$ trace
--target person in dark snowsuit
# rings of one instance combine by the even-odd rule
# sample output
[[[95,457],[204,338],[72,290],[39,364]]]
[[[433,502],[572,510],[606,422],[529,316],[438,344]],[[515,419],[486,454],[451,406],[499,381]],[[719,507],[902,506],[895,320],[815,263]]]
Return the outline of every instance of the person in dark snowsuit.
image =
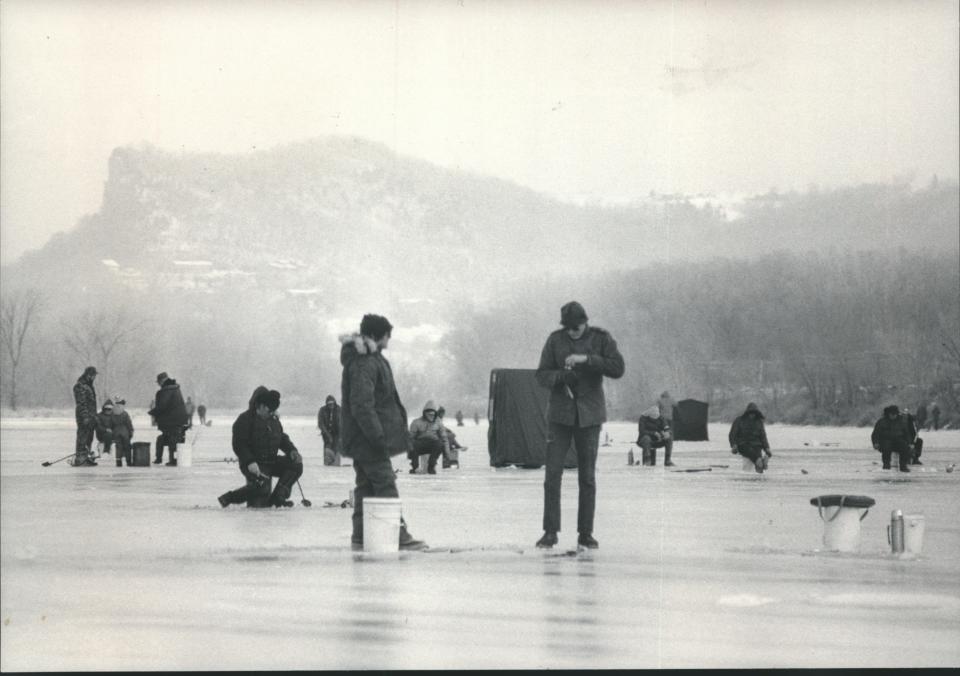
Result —
[[[882,469],[891,469],[892,454],[897,452],[900,472],[910,472],[908,465],[912,454],[912,440],[908,420],[900,413],[898,405],[891,405],[883,408],[883,415],[876,423],[870,438],[874,449],[882,453]]]
[[[927,409],[925,405],[921,403],[917,408],[916,413],[916,424],[918,432],[924,430],[926,426],[928,416]]]
[[[656,448],[665,448],[664,457],[664,467],[675,466],[671,459],[672,449],[672,432],[668,421],[663,417],[659,406],[655,405],[644,411],[641,415],[638,422],[638,438],[635,443],[642,449],[641,462],[643,466],[656,466]],[[634,456],[632,448],[628,453],[628,465],[634,465]]]
[[[543,536],[535,545],[540,548],[549,548],[557,544],[560,525],[561,484],[565,457],[572,441],[576,447],[579,489],[578,504],[578,546],[597,549],[598,544],[593,535],[596,495],[596,465],[601,424],[606,421],[605,401],[602,384],[604,376],[619,379],[625,371],[624,360],[618,350],[616,341],[606,330],[588,325],[586,312],[580,303],[572,300],[561,308],[561,328],[550,333],[542,350],[536,376],[539,385],[550,389],[544,489]]]
[[[363,548],[363,500],[367,497],[399,498],[391,456],[410,452],[412,444],[407,427],[407,414],[397,392],[390,364],[383,355],[391,337],[393,327],[385,317],[368,313],[362,319],[359,333],[340,336],[341,348],[340,360],[343,367],[341,391],[342,454],[353,459],[355,478],[353,525],[351,545],[355,550]],[[401,518],[399,545],[400,549],[423,549],[426,543],[414,539],[408,531],[405,521]]]
[[[188,420],[185,404],[181,393],[179,384],[165,372],[160,372],[156,380],[161,389],[157,391],[154,400],[156,405],[147,413],[156,419],[156,425],[161,433],[157,438],[154,464],[161,464],[164,445],[168,448],[168,459],[167,466],[177,466],[176,452],[177,444],[181,442]]]
[[[734,420],[728,436],[729,443],[733,454],[739,454],[753,462],[757,472],[762,473],[768,467],[767,458],[772,457],[764,426],[764,416],[755,403],[750,402],[743,413]]]
[[[199,404],[197,407],[197,412],[199,419],[200,424],[205,426],[207,421],[206,420],[206,415],[207,409],[204,404]]]
[[[269,477],[277,477],[278,481],[265,506],[283,507],[293,505],[288,499],[292,491],[292,487],[303,473],[302,457],[283,428],[276,411],[280,404],[280,393],[261,385],[254,390],[246,410],[238,416],[232,427],[232,448],[238,459],[240,471],[248,481],[246,485],[219,496],[218,500],[222,507],[250,501],[258,496],[264,483],[270,481]],[[250,506],[262,506],[254,500]]]
[[[114,430],[114,417],[113,419],[114,405],[108,398],[104,403],[99,414],[97,416],[96,430],[95,431],[97,441],[103,443],[103,455],[109,455],[115,439]]]
[[[934,431],[939,430],[941,410],[936,402],[934,402],[931,407],[930,414],[931,414],[932,424]]]
[[[340,424],[341,408],[332,395],[328,395],[325,401],[325,405],[318,410],[318,425],[323,439],[324,449],[324,464],[330,466],[340,466],[341,462],[340,441]]]
[[[73,467],[98,465],[91,455],[91,449],[97,422],[96,393],[93,384],[97,374],[96,367],[88,366],[72,388],[76,406],[75,413],[77,428],[74,463]]]

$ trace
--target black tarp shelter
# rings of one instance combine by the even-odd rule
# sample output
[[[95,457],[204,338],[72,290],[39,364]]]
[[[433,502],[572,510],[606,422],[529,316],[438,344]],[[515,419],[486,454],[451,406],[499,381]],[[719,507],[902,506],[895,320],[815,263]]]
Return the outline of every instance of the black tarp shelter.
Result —
[[[675,441],[709,441],[707,428],[708,418],[708,403],[686,398],[678,402],[673,411],[673,437]]]
[[[537,382],[534,369],[493,369],[490,376],[488,411],[488,450],[491,466],[498,467],[516,465],[526,468],[539,468],[545,464],[545,453],[548,428],[546,418],[550,392]],[[576,467],[576,455],[572,443],[563,466],[569,468]]]

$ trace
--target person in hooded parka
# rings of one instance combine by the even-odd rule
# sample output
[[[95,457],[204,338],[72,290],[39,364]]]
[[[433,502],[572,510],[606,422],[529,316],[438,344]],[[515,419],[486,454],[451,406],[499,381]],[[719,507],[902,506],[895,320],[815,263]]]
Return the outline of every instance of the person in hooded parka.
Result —
[[[772,454],[765,430],[764,422],[765,418],[755,403],[750,402],[743,413],[735,419],[731,427],[728,437],[732,453],[741,455],[752,460],[758,473],[763,473],[768,467],[768,459]]]

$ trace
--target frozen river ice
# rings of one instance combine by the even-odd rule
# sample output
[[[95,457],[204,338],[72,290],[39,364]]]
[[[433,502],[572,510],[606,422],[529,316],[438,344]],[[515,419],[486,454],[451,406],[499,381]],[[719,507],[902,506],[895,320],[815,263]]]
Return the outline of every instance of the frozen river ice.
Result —
[[[301,486],[314,506],[280,510],[220,509],[215,496],[242,483],[228,443],[232,415],[222,414],[210,428],[192,429],[194,467],[116,468],[106,455],[98,467],[40,466],[71,451],[74,435],[72,419],[4,419],[0,428],[0,563],[2,567],[0,666],[3,670],[368,669],[397,668],[960,667],[960,472],[946,473],[946,465],[960,462],[960,431],[925,432],[924,466],[909,475],[881,471],[866,429],[768,426],[774,456],[767,475],[744,472],[726,445],[727,425],[710,425],[711,442],[677,444],[674,469],[711,468],[697,474],[626,466],[626,452],[636,432],[633,422],[606,425],[612,444],[599,449],[597,526],[598,552],[576,554],[576,470],[565,472],[561,545],[548,553],[532,547],[541,532],[543,470],[489,468],[485,424],[457,428],[463,469],[409,476],[404,459],[394,458],[405,516],[414,535],[427,541],[434,551],[402,553],[392,560],[372,559],[349,549],[350,511],[339,507],[353,484],[351,467],[323,467],[321,441],[312,418],[284,418],[285,426],[306,459]],[[877,501],[863,522],[859,554],[821,552],[823,525],[809,498],[830,493],[868,495]],[[924,552],[912,561],[891,556],[885,533],[892,509],[925,514]],[[139,441],[154,439],[146,418],[135,418]]]

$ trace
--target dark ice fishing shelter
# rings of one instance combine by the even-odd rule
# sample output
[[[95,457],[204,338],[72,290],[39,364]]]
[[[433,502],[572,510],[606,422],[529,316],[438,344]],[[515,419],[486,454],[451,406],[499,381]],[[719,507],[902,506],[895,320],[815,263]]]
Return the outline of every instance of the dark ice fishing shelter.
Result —
[[[488,411],[488,450],[491,466],[498,467],[516,465],[526,468],[539,468],[545,464],[545,453],[548,427],[546,417],[550,391],[537,382],[534,369],[493,369],[490,376]],[[576,454],[572,443],[563,466],[570,468],[576,467]]]
[[[677,441],[709,441],[707,428],[708,418],[708,403],[690,399],[686,399],[678,402],[673,411],[673,438]]]

